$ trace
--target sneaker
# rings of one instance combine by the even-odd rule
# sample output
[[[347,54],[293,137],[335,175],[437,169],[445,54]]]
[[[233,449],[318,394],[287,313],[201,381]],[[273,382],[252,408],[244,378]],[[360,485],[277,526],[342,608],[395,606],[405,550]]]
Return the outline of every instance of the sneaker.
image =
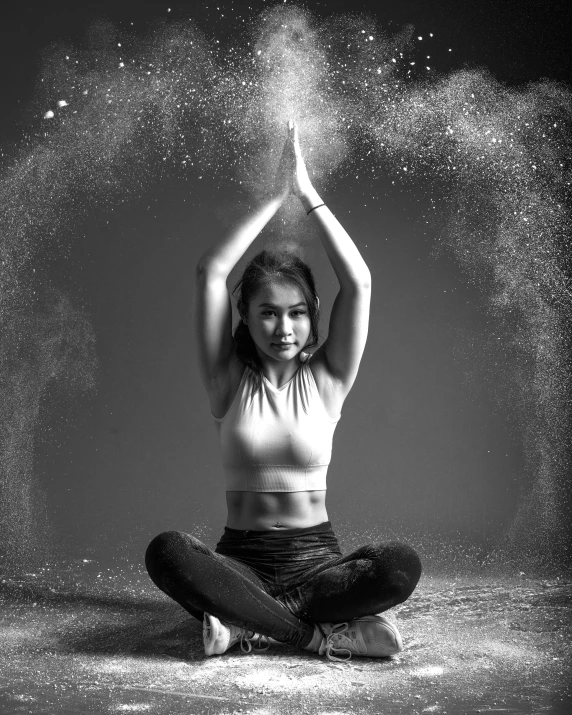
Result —
[[[352,655],[367,657],[388,657],[399,653],[403,648],[401,637],[395,625],[382,616],[364,616],[364,617],[348,622],[336,624],[320,624],[325,634],[318,651],[320,655],[325,654],[330,661],[345,661],[350,659]]]
[[[253,651],[258,652],[268,651],[269,643],[267,638],[248,630],[225,623],[217,618],[205,612],[203,620],[203,640],[206,656],[221,655],[238,642],[240,642],[241,650],[246,653]]]

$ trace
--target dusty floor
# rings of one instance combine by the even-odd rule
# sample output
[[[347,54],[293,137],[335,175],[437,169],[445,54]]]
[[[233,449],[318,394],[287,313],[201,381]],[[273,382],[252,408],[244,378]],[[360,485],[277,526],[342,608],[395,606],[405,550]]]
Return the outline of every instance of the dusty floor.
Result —
[[[266,715],[304,713],[320,715],[351,713],[375,714],[404,713],[572,713],[572,688],[569,682],[572,626],[572,581],[482,576],[457,578],[425,575],[411,600],[387,614],[400,625],[406,649],[397,659],[355,659],[343,665],[275,643],[265,655],[243,655],[237,647],[223,657],[204,658],[199,624],[155,590],[143,572],[120,562],[110,570],[91,560],[79,560],[0,578],[0,713],[52,713],[76,715],[81,713],[234,714]]]

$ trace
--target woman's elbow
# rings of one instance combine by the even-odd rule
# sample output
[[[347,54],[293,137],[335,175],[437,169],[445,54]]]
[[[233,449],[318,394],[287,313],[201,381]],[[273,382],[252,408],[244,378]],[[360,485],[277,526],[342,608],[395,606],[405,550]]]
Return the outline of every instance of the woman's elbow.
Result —
[[[357,289],[361,291],[367,292],[371,292],[371,273],[368,267],[364,263],[364,265],[354,277],[354,281]]]
[[[371,276],[368,271],[365,272],[355,273],[348,277],[347,281],[340,281],[340,285],[344,292],[355,297],[359,296],[368,297],[371,293]]]
[[[361,285],[364,290],[371,291],[371,287],[372,279],[370,270],[366,266],[363,274],[361,278]]]
[[[216,277],[223,276],[224,272],[221,266],[219,266],[215,260],[207,254],[204,254],[197,262],[195,269],[196,280],[205,280],[211,277]]]

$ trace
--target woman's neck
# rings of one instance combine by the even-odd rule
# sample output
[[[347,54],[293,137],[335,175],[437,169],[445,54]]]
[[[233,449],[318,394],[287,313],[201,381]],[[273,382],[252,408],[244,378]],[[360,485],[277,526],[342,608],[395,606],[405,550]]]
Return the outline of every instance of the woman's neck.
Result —
[[[301,366],[297,356],[291,360],[285,362],[272,360],[264,356],[260,356],[262,367],[262,371],[267,380],[276,388],[280,388],[290,380]]]

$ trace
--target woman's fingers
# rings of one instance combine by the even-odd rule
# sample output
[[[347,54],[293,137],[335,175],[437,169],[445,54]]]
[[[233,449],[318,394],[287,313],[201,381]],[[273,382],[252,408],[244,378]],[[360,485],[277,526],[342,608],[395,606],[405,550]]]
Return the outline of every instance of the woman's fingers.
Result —
[[[301,158],[302,154],[300,145],[299,140],[299,135],[298,128],[297,124],[293,122],[292,125],[293,125],[291,133],[292,140],[295,154],[297,158]]]

